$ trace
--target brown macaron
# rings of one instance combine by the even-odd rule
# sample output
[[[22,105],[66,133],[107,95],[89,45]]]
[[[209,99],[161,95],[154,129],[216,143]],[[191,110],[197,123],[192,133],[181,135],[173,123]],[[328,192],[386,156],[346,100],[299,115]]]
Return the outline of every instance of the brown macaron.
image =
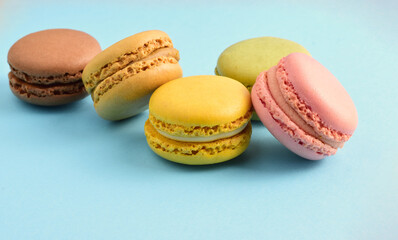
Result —
[[[11,70],[9,74],[9,82],[11,90],[15,96],[24,101],[33,104],[47,106],[52,106],[65,104],[82,99],[87,96],[83,83],[81,79],[83,69],[89,61],[102,50],[97,40],[88,34],[80,31],[68,29],[50,29],[29,34],[18,40],[10,49],[8,53],[8,60]]]

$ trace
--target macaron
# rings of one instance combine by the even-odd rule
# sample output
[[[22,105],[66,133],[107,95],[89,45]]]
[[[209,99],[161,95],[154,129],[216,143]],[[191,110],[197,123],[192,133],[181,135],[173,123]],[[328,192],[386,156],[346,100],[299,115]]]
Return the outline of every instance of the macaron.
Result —
[[[244,85],[251,91],[251,89],[256,80],[257,76],[262,72],[277,64],[280,59],[294,52],[301,52],[310,55],[310,54],[304,47],[297,43],[286,39],[271,37],[260,37],[256,38],[248,39],[234,44],[224,50],[219,57],[217,63],[215,70],[215,74],[232,78],[240,82]],[[257,116],[254,114],[252,119],[259,120]]]
[[[149,107],[149,117],[145,124],[145,133],[149,147],[158,155],[168,160],[184,164],[195,165],[212,164],[226,161],[236,157],[245,151],[249,144],[251,136],[251,129],[250,120],[252,113],[252,107],[249,91],[240,83],[232,79],[224,77],[203,75],[181,78],[168,82],[157,89],[150,98]]]
[[[87,92],[91,94],[95,109],[99,116],[108,120],[119,120],[131,117],[147,109],[150,96],[156,88],[169,81],[177,78],[182,77],[182,70],[178,62],[180,58],[178,50],[174,48],[170,37],[164,32],[157,30],[152,30],[139,33],[126,38],[112,45],[96,56],[93,60],[89,62],[83,72],[83,81]]]
[[[310,160],[319,160],[336,153],[353,134],[358,122],[358,115],[354,104],[348,93],[334,75],[320,63],[313,58],[303,53],[292,53],[286,57],[282,58],[277,65],[259,74],[252,90],[251,96],[254,108],[262,122],[276,139],[297,155]]]
[[[82,72],[87,63],[102,50],[96,39],[84,32],[70,29],[50,29],[32,33],[23,37],[13,44],[8,53],[8,60],[11,70],[8,76],[10,88],[13,94],[25,102],[38,105],[49,106],[60,105],[65,104],[79,100],[87,96],[82,80]]]

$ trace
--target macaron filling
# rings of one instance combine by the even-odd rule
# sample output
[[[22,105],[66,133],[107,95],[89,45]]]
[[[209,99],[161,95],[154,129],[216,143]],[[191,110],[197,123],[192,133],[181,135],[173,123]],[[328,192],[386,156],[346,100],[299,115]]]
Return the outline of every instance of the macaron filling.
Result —
[[[13,72],[9,72],[9,82],[11,89],[19,94],[29,97],[32,95],[38,97],[43,97],[43,98],[51,96],[64,95],[81,94],[85,94],[84,86],[81,81],[77,82],[63,84],[41,85],[29,83],[20,79],[13,74]]]
[[[97,103],[102,95],[103,95],[117,84],[129,78],[142,72],[150,70],[164,64],[178,64],[179,58],[179,54],[178,50],[172,47],[161,47],[163,48],[152,49],[152,52],[148,53],[150,55],[146,55],[147,51],[137,53],[137,55],[146,56],[131,62],[123,68],[118,68],[118,70],[108,77],[103,80],[99,79],[93,82],[86,83],[86,85],[94,84],[95,85],[92,89],[91,87],[93,103]]]
[[[113,61],[105,65],[101,68],[95,72],[91,73],[84,83],[88,92],[91,93],[98,84],[105,79],[122,70],[126,68],[134,62],[141,61],[151,55],[155,53],[158,49],[169,48],[173,49],[173,45],[171,39],[167,38],[160,38],[156,39],[152,39],[148,41],[144,44],[136,49],[126,53]],[[178,50],[176,58],[178,62],[179,59]],[[166,56],[168,54],[163,54]]]
[[[159,133],[150,122],[148,119],[145,124],[145,133],[149,146],[158,154],[170,160],[167,156],[170,154],[174,156],[179,156],[183,158],[188,157],[187,161],[172,160],[187,164],[209,164],[224,161],[230,159],[230,157],[225,158],[225,156],[218,156],[218,154],[229,154],[226,156],[236,156],[245,150],[249,143],[252,129],[250,123],[239,133],[229,138],[225,138],[210,142],[203,142],[199,143],[191,142],[175,141],[164,136]],[[196,157],[196,159],[192,160],[191,157]]]
[[[117,84],[125,80],[126,79],[145,71],[156,68],[164,64],[178,64],[178,54],[173,56],[159,56],[132,63],[125,68],[117,72],[111,76],[100,82],[92,93],[92,98],[95,104],[97,103],[102,95],[103,95]]]
[[[208,139],[209,137],[218,135],[223,134],[223,135],[241,128],[244,129],[244,128],[250,120],[252,115],[252,110],[249,110],[245,115],[235,120],[228,123],[211,126],[204,126],[201,124],[194,125],[190,124],[188,125],[174,124],[168,123],[168,121],[164,119],[160,119],[156,117],[151,113],[149,115],[149,120],[152,125],[159,131],[164,133],[175,137],[192,138],[199,137]]]
[[[172,135],[159,129],[155,128],[157,132],[167,138],[178,141],[187,142],[210,142],[215,141],[221,139],[228,138],[238,134],[244,130],[248,124],[250,122],[246,122],[245,124],[238,128],[234,130],[227,132],[222,132],[217,134],[206,136],[180,136]]]
[[[18,78],[28,83],[34,84],[47,85],[52,85],[56,83],[61,84],[79,82],[81,82],[82,74],[82,70],[74,74],[66,73],[62,75],[46,76],[35,76],[19,70],[15,68],[10,64],[9,64],[12,73]]]

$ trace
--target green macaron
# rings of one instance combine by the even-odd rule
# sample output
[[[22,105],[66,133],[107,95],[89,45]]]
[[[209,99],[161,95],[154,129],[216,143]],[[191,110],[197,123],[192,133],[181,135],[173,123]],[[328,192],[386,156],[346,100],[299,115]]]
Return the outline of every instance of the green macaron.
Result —
[[[280,59],[294,52],[301,52],[310,55],[310,53],[301,45],[295,42],[285,39],[273,37],[259,37],[241,41],[232,45],[224,50],[219,57],[217,63],[215,70],[215,75],[225,76],[236,80],[240,82],[250,90],[254,84],[258,75],[262,72],[267,70],[278,63]],[[254,119],[258,120],[257,116],[253,115]]]

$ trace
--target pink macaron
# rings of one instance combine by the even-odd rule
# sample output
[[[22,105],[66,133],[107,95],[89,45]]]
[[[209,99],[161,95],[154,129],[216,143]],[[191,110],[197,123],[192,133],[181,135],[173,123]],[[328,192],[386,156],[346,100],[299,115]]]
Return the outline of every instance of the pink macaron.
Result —
[[[351,137],[358,123],[357,111],[352,100],[342,85],[326,68],[313,58],[305,54],[299,53],[292,53],[286,57],[282,58],[277,65],[259,74],[253,87],[251,95],[254,108],[262,122],[271,133],[275,137],[290,150],[302,157],[312,160],[319,160],[336,153],[337,149],[343,147],[344,143]]]

